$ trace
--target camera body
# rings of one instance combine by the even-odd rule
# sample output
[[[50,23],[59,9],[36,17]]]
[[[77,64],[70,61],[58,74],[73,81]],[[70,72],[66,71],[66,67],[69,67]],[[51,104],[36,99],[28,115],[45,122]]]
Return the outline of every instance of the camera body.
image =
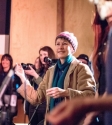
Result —
[[[25,64],[26,63],[21,63],[22,68],[25,70],[30,70],[30,66],[29,68],[30,65],[33,69],[35,69],[33,64],[29,63]]]
[[[57,63],[57,59],[50,59],[49,57],[45,57],[44,59],[44,63],[45,62],[50,66],[55,65]]]

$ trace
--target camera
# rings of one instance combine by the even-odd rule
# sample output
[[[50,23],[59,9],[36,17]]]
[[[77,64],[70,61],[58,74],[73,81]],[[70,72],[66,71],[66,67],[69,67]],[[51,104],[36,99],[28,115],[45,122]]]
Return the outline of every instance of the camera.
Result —
[[[29,63],[25,64],[26,63],[21,63],[22,68],[25,70],[30,70],[30,66],[29,68],[30,65],[33,69],[35,69],[33,64]]]
[[[50,65],[55,65],[57,63],[57,59],[51,59],[48,57],[44,57],[44,63],[45,61],[48,65],[52,66]]]

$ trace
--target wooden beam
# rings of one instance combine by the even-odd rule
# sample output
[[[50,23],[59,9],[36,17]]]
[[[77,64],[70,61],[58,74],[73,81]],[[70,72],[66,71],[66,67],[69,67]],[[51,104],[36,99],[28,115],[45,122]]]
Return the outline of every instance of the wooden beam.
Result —
[[[57,34],[58,34],[64,30],[64,0],[57,0]]]

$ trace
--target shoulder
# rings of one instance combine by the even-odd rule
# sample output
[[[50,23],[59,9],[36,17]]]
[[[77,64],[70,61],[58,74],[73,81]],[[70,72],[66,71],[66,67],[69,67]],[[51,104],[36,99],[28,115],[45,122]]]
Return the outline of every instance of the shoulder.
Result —
[[[49,67],[48,69],[49,71],[55,69],[56,65],[57,64],[54,65]]]
[[[56,65],[52,65],[54,66],[49,67],[44,76],[44,77],[48,77],[50,74],[52,76],[54,72]]]
[[[48,68],[49,69],[45,72],[48,73],[54,72],[56,65],[56,64]]]
[[[77,59],[74,57],[74,58],[70,65],[69,70],[72,70],[77,69],[75,68],[79,66],[81,62]]]
[[[84,70],[82,71],[90,71],[90,70],[89,66],[76,59],[74,59],[71,64],[71,67],[75,67],[76,70],[80,71]]]

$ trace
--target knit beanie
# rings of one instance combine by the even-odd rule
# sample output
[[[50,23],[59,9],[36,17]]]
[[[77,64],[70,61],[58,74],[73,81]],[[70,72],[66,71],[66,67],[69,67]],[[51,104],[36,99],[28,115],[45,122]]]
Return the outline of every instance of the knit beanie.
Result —
[[[85,54],[81,54],[76,58],[79,59],[83,59],[87,61],[88,64],[89,60],[89,57]]]
[[[67,40],[69,43],[70,41],[70,43],[72,46],[74,50],[75,51],[76,51],[78,44],[77,38],[74,36],[74,34],[67,31],[63,31],[65,32],[61,32],[57,37],[56,36],[55,43],[58,38],[63,38]]]

